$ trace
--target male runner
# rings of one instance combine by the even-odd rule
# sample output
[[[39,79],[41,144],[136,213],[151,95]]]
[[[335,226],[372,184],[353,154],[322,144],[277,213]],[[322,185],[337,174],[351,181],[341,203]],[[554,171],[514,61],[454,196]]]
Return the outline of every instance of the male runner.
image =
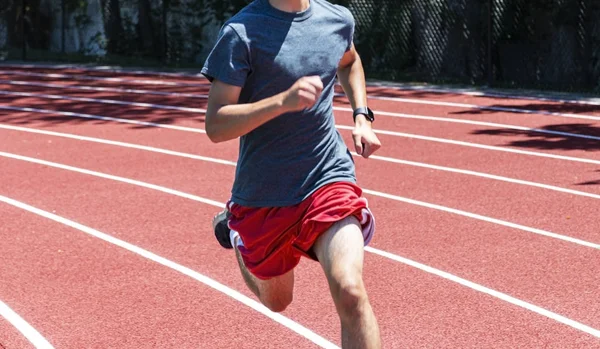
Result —
[[[371,240],[374,230],[374,219],[356,182],[354,162],[348,149],[336,128],[332,109],[335,80],[337,76],[354,110],[355,127],[352,134],[356,152],[366,159],[382,145],[370,127],[374,117],[367,105],[365,79],[362,64],[353,44],[354,18],[346,8],[321,0],[255,0],[224,24],[201,72],[212,82],[209,96],[205,124],[208,137],[215,143],[240,138],[238,163],[231,197],[225,210],[214,217],[213,226],[217,240],[225,248],[234,248],[242,275],[247,285],[262,303],[272,311],[282,312],[293,299],[294,271],[302,256],[319,262],[327,278],[330,290],[342,327],[342,347],[347,348],[381,348],[379,328],[368,298],[362,278],[364,246]]]

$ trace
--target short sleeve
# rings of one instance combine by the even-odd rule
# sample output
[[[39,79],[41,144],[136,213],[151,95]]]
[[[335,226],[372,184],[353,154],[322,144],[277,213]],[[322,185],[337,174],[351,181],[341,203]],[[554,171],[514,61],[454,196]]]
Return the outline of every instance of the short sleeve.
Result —
[[[228,84],[239,86],[243,86],[250,71],[250,63],[248,47],[236,31],[228,25],[224,25],[220,32],[213,48],[207,57],[201,72],[205,76],[212,82],[215,78]]]
[[[351,11],[348,9],[344,7],[347,17],[348,32],[347,37],[347,43],[346,52],[350,50],[354,41],[355,27],[355,19]]]

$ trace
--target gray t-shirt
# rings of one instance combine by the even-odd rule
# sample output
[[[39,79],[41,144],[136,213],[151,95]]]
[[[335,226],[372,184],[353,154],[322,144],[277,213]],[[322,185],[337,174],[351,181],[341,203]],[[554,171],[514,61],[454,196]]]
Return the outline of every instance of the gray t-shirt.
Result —
[[[268,0],[255,0],[223,24],[218,38],[201,71],[210,80],[217,79],[226,83],[242,87],[239,103],[252,103],[287,90],[302,76],[319,75],[323,81],[324,89],[321,97],[313,107],[304,111],[283,114],[264,124],[240,138],[238,163],[231,200],[241,205],[255,207],[277,207],[297,204],[323,185],[337,181],[356,182],[354,163],[351,154],[335,126],[332,106],[337,69],[341,58],[351,46],[354,32],[354,20],[351,13],[345,8],[322,0],[311,0],[309,9],[299,13],[283,12],[271,6]]]

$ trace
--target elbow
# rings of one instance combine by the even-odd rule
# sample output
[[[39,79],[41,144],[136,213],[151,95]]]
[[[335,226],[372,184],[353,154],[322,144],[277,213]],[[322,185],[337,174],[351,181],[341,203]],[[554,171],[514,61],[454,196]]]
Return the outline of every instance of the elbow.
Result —
[[[205,130],[206,134],[211,142],[214,143],[219,143],[224,141],[221,133],[217,125],[215,125],[214,117],[215,116],[210,114],[210,111],[207,111],[205,118]]]
[[[212,143],[220,143],[224,141],[226,141],[225,140],[222,135],[218,132],[212,124],[208,123],[207,122],[205,129],[207,135],[209,139]]]

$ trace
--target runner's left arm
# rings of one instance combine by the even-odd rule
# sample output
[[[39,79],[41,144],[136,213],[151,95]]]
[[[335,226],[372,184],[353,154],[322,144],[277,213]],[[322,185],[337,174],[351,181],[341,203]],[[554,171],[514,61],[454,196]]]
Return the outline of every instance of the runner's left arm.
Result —
[[[367,107],[366,80],[361,60],[353,44],[350,49],[345,53],[340,62],[337,73],[339,81],[350,102],[353,110],[359,107]],[[360,114],[356,117],[355,125],[352,134],[357,154],[367,158],[381,147],[381,143],[371,127],[371,123],[364,115]]]
[[[352,44],[350,50],[347,51],[342,58],[339,64],[337,73],[338,79],[350,103],[353,110],[359,107],[367,107],[366,81],[362,62],[354,44]],[[356,123],[362,125],[370,125],[370,123],[363,114],[357,117]]]

